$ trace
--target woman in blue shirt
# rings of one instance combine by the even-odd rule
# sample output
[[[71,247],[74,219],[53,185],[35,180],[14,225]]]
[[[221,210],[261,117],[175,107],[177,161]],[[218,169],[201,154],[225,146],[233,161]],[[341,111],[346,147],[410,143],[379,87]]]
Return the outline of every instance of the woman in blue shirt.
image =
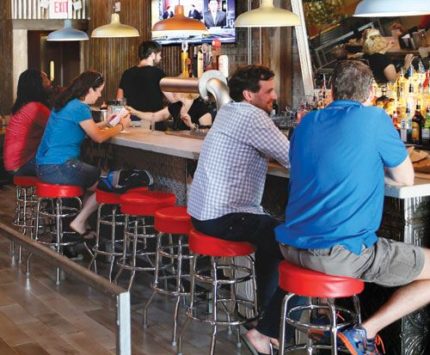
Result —
[[[98,168],[85,163],[80,160],[80,149],[82,141],[88,136],[97,143],[103,142],[120,133],[123,128],[129,126],[130,118],[128,112],[120,117],[120,121],[116,126],[107,128],[105,122],[95,123],[91,114],[90,105],[96,102],[104,88],[104,77],[96,71],[86,71],[81,74],[62,92],[57,96],[40,145],[36,153],[37,174],[40,180],[44,182],[54,184],[77,185],[94,192],[101,171]],[[85,200],[82,210],[75,219],[71,222],[70,227],[80,234],[84,234],[86,230],[86,219],[98,208],[94,193]]]

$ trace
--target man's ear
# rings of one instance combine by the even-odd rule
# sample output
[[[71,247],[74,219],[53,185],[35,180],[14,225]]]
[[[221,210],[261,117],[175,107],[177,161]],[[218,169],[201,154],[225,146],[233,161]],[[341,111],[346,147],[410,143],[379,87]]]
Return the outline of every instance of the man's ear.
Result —
[[[246,102],[247,101],[248,103],[252,103],[253,95],[253,93],[251,91],[247,90],[243,90],[243,96]]]

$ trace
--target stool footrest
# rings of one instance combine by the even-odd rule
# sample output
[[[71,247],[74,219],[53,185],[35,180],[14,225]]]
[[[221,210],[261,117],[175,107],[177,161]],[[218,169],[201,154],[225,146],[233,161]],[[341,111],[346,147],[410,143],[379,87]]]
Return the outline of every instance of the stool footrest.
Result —
[[[206,308],[208,304],[206,300],[199,301],[195,301],[193,305],[193,309],[188,308],[186,311],[186,314],[189,318],[213,325],[228,326],[237,326],[252,321],[258,317],[247,318],[236,311],[227,314],[225,302],[230,302],[252,310],[255,306],[253,301],[249,300],[219,298],[217,301],[218,312],[217,315],[218,320],[216,321],[213,320],[213,314],[206,312],[200,311],[201,305],[206,306]],[[220,316],[225,315],[225,320]]]

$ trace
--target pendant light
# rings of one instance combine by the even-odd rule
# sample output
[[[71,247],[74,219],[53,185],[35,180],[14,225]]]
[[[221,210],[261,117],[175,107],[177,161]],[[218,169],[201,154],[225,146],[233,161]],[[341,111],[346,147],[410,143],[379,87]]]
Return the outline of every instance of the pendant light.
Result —
[[[86,32],[72,28],[72,20],[68,19],[64,21],[64,27],[61,29],[50,33],[47,38],[47,41],[84,41],[89,39],[89,38]]]
[[[300,21],[298,16],[290,11],[283,9],[274,7],[273,0],[262,0],[259,8],[245,12],[238,16],[235,22],[235,27],[276,27],[293,26],[300,25]]]
[[[154,24],[152,30],[152,34],[153,38],[165,36],[167,31],[170,36],[173,35],[179,37],[197,36],[205,34],[208,32],[206,27],[203,22],[193,19],[189,18],[184,15],[184,9],[183,5],[176,5],[175,7],[174,16],[170,18],[162,20]]]
[[[100,26],[96,28],[92,31],[91,38],[116,38],[135,37],[139,37],[139,31],[135,28],[131,26],[123,24],[120,21],[119,13],[113,13],[111,16],[111,23],[106,25]]]
[[[357,6],[354,15],[356,17],[388,17],[411,16],[416,16],[430,14],[430,0],[362,0]]]

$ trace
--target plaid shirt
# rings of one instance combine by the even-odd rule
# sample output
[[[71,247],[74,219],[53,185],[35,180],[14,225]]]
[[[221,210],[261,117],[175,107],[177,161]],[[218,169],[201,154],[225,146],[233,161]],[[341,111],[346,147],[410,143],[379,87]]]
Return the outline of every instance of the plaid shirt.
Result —
[[[193,181],[191,186],[188,203],[188,211],[191,216],[199,220],[205,220],[214,219],[230,213],[245,213],[264,214],[263,209],[261,205],[269,159],[275,159],[285,167],[289,167],[289,142],[285,135],[276,127],[266,112],[246,102],[233,102],[223,106],[219,111],[212,127],[204,140]]]

